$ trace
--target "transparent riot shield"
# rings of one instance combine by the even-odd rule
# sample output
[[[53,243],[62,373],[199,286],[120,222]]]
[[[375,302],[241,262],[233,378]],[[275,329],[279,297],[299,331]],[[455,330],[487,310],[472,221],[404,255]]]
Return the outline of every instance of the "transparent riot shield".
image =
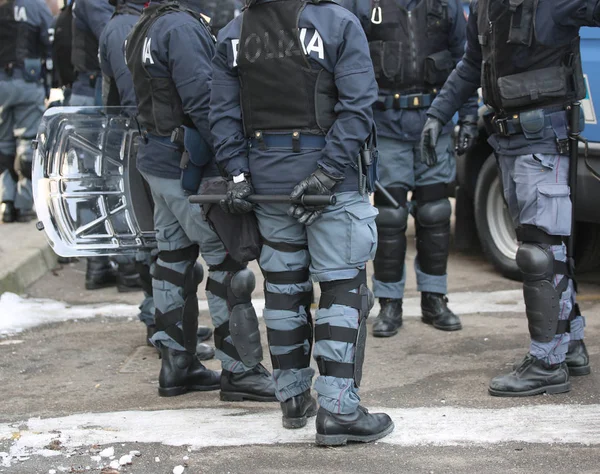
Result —
[[[156,245],[152,217],[152,200],[148,188],[136,168],[137,139],[139,131],[135,117],[135,108],[109,107],[54,107],[45,113],[39,128],[33,162],[33,185],[35,206],[39,221],[38,227],[44,230],[53,249],[59,256],[74,257],[102,255],[131,254],[142,248],[151,248]]]

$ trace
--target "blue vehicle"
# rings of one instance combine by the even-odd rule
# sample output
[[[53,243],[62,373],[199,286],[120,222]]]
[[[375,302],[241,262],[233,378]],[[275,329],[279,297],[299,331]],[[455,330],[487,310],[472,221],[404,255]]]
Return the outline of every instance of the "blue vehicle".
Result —
[[[485,255],[500,273],[509,278],[520,279],[520,272],[516,265],[515,258],[518,244],[511,220],[504,202],[495,158],[487,141],[487,135],[480,118],[480,135],[477,144],[468,154],[457,157],[456,215],[455,244],[460,251],[468,251],[480,244]],[[600,265],[600,214],[598,204],[600,200],[600,183],[589,170],[587,164],[600,174],[600,28],[582,28],[581,33],[582,41],[581,46],[583,66],[588,93],[582,105],[585,115],[585,129],[583,136],[589,141],[588,156],[586,161],[584,147],[580,146],[576,210],[576,242],[575,255],[578,272],[588,271]],[[468,13],[468,1],[466,1],[466,13]],[[480,115],[486,110],[482,107]]]

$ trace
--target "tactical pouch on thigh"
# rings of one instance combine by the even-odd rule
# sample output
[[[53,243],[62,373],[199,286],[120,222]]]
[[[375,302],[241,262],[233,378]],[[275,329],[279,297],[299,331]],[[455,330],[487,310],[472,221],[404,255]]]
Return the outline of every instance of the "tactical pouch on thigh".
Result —
[[[40,59],[24,59],[23,68],[23,79],[27,82],[37,82],[41,79],[42,75],[42,64]]]
[[[232,258],[239,262],[248,262],[259,258],[261,251],[262,245],[256,217],[254,213],[236,214],[231,214],[226,212],[217,204],[205,204],[203,207],[204,214],[211,227],[219,237]],[[202,187],[201,194],[226,194],[227,190],[227,182],[223,179],[215,179],[207,182]]]

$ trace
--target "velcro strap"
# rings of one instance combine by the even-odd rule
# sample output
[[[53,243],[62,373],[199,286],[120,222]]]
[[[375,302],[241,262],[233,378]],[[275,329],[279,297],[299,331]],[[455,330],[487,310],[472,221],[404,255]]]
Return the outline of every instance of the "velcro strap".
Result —
[[[571,271],[568,262],[558,261],[559,260],[554,260],[553,267],[553,273],[556,275],[565,275],[570,277],[571,275]]]
[[[241,361],[241,359],[237,350],[233,344],[225,340],[230,335],[229,320],[220,326],[215,328],[213,336],[215,345],[216,348],[235,360]]]
[[[263,271],[263,275],[268,283],[281,285],[288,284],[297,284],[304,283],[308,281],[310,277],[310,273],[308,269],[300,269],[302,270],[279,272],[273,272]]]
[[[362,308],[362,295],[354,293],[322,293],[319,303],[319,308],[321,309],[326,308],[324,309],[330,308],[334,304],[351,307],[360,311]]]
[[[284,242],[273,242],[262,238],[263,245],[267,246],[279,251],[284,252],[290,253],[297,252],[303,250],[308,250],[308,244],[296,244]]]
[[[448,197],[448,188],[447,184],[443,183],[437,183],[431,185],[416,187],[413,192],[413,200],[417,201],[417,203],[421,204],[438,201],[444,199]]]
[[[337,326],[333,326],[328,323],[324,324],[317,324],[314,329],[315,335],[315,341],[329,340],[353,344],[356,342],[359,330],[355,329]]]
[[[207,280],[206,287],[205,289],[221,299],[228,300],[228,288],[226,284],[217,281],[209,277]]]
[[[362,311],[363,296],[357,293],[351,293],[350,291],[358,289],[361,285],[366,284],[366,270],[360,270],[357,276],[351,279],[326,282],[320,282],[321,291],[322,291],[319,303],[319,308],[329,308],[334,304],[351,307]]]
[[[286,354],[279,355],[275,355],[271,353],[271,357],[273,369],[281,370],[300,369],[310,367],[310,353],[305,353],[304,347],[300,347]]]
[[[329,376],[339,378],[354,379],[354,364],[350,363],[343,363],[326,360],[323,358],[317,358],[316,360],[320,375],[323,376]]]
[[[292,295],[282,294],[265,291],[265,308],[271,310],[284,310],[297,312],[300,306],[307,307],[311,305],[313,291],[304,292]]]
[[[168,251],[160,251],[158,254],[158,258],[163,261],[169,263],[174,263],[191,261],[195,262],[198,258],[199,254],[199,245],[192,245],[185,248]]]
[[[163,266],[157,263],[154,268],[152,275],[154,279],[159,280],[166,281],[178,287],[184,288],[186,279],[185,275],[176,271]]]
[[[179,307],[162,314],[161,310],[155,309],[155,322],[157,330],[162,331],[166,330],[168,327],[175,326],[182,321],[183,317],[183,307]]]
[[[549,245],[561,245],[563,242],[563,236],[556,236],[548,234],[542,230],[535,226],[531,225],[521,225],[516,230],[516,235],[518,240],[522,242],[539,243]]]
[[[243,264],[235,260],[228,254],[222,263],[215,265],[209,266],[209,271],[211,272],[216,271],[220,271],[231,272],[235,273],[247,267],[247,264]]]
[[[310,325],[303,325],[291,330],[276,330],[267,328],[267,336],[270,345],[277,346],[290,346],[298,344],[302,344],[306,341],[311,339],[312,333]]]

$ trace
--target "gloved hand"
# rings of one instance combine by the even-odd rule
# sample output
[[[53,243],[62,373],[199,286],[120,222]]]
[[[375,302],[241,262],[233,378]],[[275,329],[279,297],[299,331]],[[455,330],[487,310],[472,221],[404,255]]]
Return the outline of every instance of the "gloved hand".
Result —
[[[292,200],[298,199],[305,195],[316,195],[331,196],[331,190],[344,179],[338,178],[326,173],[323,169],[319,168],[314,172],[298,184],[293,190],[290,196]],[[299,204],[293,204],[288,211],[288,215],[297,219],[302,224],[309,226],[317,220],[327,206],[307,206]]]
[[[255,205],[244,198],[246,198],[254,193],[254,189],[249,178],[244,179],[246,180],[236,183],[233,181],[228,181],[227,187],[227,191],[225,199],[222,199],[219,204],[224,211],[233,214],[244,214],[252,211]]]
[[[462,155],[469,151],[474,145],[478,136],[477,117],[469,115],[459,120],[459,129],[456,144],[456,152]]]
[[[426,122],[421,137],[421,161],[430,167],[434,166],[438,160],[437,154],[435,149],[444,125],[439,119],[430,116]]]

